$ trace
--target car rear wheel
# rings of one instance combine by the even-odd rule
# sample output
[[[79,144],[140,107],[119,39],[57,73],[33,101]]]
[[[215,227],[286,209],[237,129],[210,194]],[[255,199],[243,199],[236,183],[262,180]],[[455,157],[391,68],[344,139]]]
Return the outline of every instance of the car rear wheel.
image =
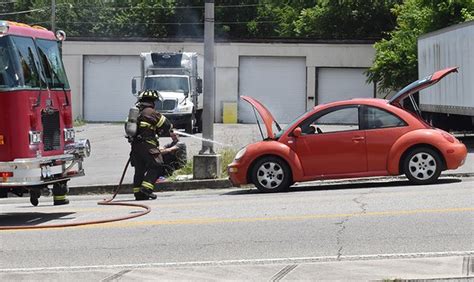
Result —
[[[252,172],[252,182],[260,191],[265,192],[279,192],[288,190],[288,189],[292,182],[291,172],[287,163],[279,158],[269,156],[271,157],[265,157],[257,161],[253,167]]]
[[[436,182],[441,172],[442,162],[439,154],[435,151],[429,148],[417,148],[408,153],[408,154],[404,160],[404,170],[405,174],[409,180],[413,183],[418,184],[430,184]]]

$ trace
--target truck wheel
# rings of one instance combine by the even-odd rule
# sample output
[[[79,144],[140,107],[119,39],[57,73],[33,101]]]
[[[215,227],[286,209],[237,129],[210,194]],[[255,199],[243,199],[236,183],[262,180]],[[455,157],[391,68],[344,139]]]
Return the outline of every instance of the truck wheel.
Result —
[[[185,126],[185,132],[189,134],[193,134],[193,129],[194,123],[192,118],[190,118],[189,121],[188,120]]]
[[[8,190],[10,189],[6,188],[0,188],[0,198],[7,198],[8,196]]]
[[[203,126],[202,119],[202,110],[198,110],[200,111],[197,111],[196,119],[197,127],[197,133],[202,133]]]

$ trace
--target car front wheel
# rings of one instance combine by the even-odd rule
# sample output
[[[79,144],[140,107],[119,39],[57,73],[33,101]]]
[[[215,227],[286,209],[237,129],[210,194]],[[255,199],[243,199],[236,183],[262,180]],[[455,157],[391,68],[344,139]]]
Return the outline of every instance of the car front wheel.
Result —
[[[413,183],[418,184],[430,184],[435,182],[438,178],[440,176],[442,164],[441,158],[437,152],[429,148],[418,148],[413,150],[408,154],[404,160],[404,170],[405,174],[409,180]]]
[[[292,182],[292,178],[290,169],[286,162],[279,158],[269,156],[271,157],[265,157],[257,161],[253,167],[252,172],[252,182],[260,191],[265,192],[279,192],[288,190],[288,189]]]

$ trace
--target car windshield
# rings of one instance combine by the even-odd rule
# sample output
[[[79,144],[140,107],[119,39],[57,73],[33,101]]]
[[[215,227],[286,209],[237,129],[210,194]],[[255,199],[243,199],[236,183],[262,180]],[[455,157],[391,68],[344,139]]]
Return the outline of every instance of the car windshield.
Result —
[[[300,120],[303,116],[307,114],[307,111],[296,118],[291,122],[282,128],[280,131],[275,134],[275,138],[278,139],[282,136],[284,132],[285,132]]]
[[[185,93],[189,93],[189,86],[187,77],[165,77],[162,76],[158,77],[146,77],[144,85],[144,89],[154,89],[159,91],[180,92]]]

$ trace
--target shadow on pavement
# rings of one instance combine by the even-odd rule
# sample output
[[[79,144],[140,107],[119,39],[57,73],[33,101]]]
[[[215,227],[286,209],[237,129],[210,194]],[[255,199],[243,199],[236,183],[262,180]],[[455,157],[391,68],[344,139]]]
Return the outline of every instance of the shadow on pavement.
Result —
[[[409,186],[418,186],[414,185],[407,180],[394,180],[392,181],[368,181],[362,182],[358,181],[357,183],[346,182],[342,183],[324,183],[324,181],[320,182],[316,184],[312,183],[302,183],[296,186],[292,186],[289,191],[280,193],[284,193],[298,192],[309,191],[314,191],[337,190],[347,190],[354,189],[375,188],[399,187],[402,189]],[[231,195],[254,194],[267,194],[262,192],[261,192],[255,188],[250,188],[245,190],[237,191],[233,191],[222,194],[225,195]],[[425,185],[422,187],[430,188],[430,186],[438,185],[442,185],[462,182],[462,180],[457,178],[449,178],[447,179],[440,179],[434,184],[429,185]]]
[[[12,213],[0,214],[0,226],[33,226],[48,222],[54,220],[70,220],[74,218],[69,216],[76,213],[72,212],[48,213],[34,212],[28,212],[24,213]]]

